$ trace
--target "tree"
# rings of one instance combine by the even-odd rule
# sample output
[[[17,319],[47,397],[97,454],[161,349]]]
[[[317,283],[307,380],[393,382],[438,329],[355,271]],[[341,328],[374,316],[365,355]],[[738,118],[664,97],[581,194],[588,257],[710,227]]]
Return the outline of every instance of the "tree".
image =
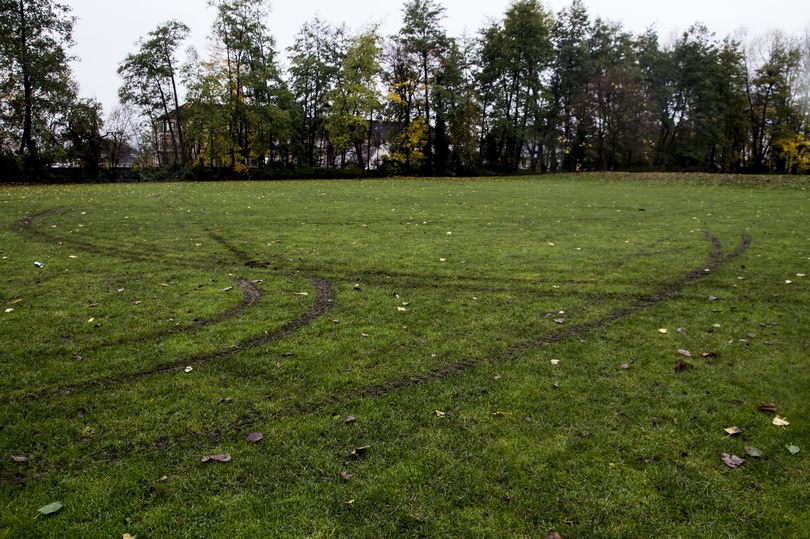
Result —
[[[481,101],[485,115],[482,149],[485,165],[510,172],[519,169],[527,158],[533,168],[542,152],[543,116],[543,75],[552,57],[552,48],[550,40],[551,17],[537,0],[517,0],[508,7],[503,23],[494,23],[482,31],[479,63],[480,67],[479,78]]]
[[[442,57],[449,43],[446,33],[441,24],[445,9],[434,0],[408,0],[403,8],[404,18],[399,37],[406,53],[412,56],[418,79],[414,81],[417,87],[421,86],[422,92],[422,107],[424,123],[427,128],[426,146],[424,151],[426,168],[431,171],[433,164],[433,151],[431,107],[431,94]]]
[[[750,131],[750,169],[757,171],[763,171],[775,165],[779,155],[778,149],[774,150],[774,141],[788,139],[801,130],[801,115],[797,105],[797,84],[799,80],[801,56],[799,44],[777,33],[769,36],[766,41],[756,44],[754,48],[759,50],[748,51],[746,79],[746,90]],[[757,66],[757,55],[761,60]]]
[[[228,123],[231,167],[238,171],[245,171],[250,160],[254,159],[263,167],[272,156],[277,141],[288,135],[290,115],[277,105],[287,92],[280,78],[275,56],[275,45],[265,22],[269,13],[266,0],[209,0],[209,4],[217,10],[213,28],[213,40],[219,52],[222,72],[221,76],[226,89],[226,107],[229,117]]]
[[[82,99],[75,103],[68,114],[64,134],[67,145],[65,149],[66,157],[71,161],[77,161],[92,179],[97,177],[104,149],[105,140],[101,132],[103,123],[102,118],[102,107],[100,103],[92,99]]]
[[[336,154],[343,154],[352,146],[360,168],[366,168],[368,159],[364,158],[362,146],[365,140],[370,151],[373,122],[373,113],[381,108],[377,87],[377,79],[380,72],[380,39],[375,31],[369,31],[354,38],[345,54],[336,86],[327,96],[332,105],[325,122],[327,132],[332,146]]]
[[[30,165],[51,159],[53,155],[41,155],[41,151],[57,138],[53,128],[60,123],[54,118],[65,115],[76,94],[69,66],[70,57],[65,50],[72,45],[72,32],[74,21],[68,6],[52,0],[0,0],[0,63],[4,72],[0,87],[0,94],[4,95],[1,109],[3,148],[14,152]]]
[[[294,45],[289,48],[291,65],[289,70],[292,89],[298,99],[301,110],[301,142],[305,155],[302,164],[311,167],[322,164],[323,148],[316,147],[326,139],[325,132],[325,119],[329,112],[330,102],[329,96],[338,82],[341,72],[341,66],[347,53],[346,46],[345,29],[332,27],[316,17],[313,21],[304,24],[296,36]]]
[[[165,119],[173,113],[177,115],[177,122],[165,121],[169,133],[174,163],[187,164],[189,157],[189,153],[184,134],[180,108],[178,86],[178,69],[177,50],[188,35],[190,29],[184,24],[177,21],[168,21],[147,34],[147,39],[138,41],[138,51],[127,56],[118,68],[118,74],[124,79],[124,84],[118,91],[122,103],[136,105],[156,128],[161,117]]]

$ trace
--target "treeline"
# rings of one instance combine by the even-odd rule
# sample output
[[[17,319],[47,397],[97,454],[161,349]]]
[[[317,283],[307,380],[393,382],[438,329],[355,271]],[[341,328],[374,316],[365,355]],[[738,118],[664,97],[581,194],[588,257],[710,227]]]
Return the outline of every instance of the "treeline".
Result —
[[[77,98],[65,54],[73,21],[67,8],[51,0],[1,0],[3,88],[1,140],[4,160],[22,169],[65,162],[96,171],[125,164],[193,175],[209,170],[264,174],[321,173],[351,169],[390,174],[468,174],[482,172],[617,170],[688,170],[738,172],[806,173],[810,171],[810,33],[801,39],[774,33],[745,44],[731,38],[718,38],[704,26],[695,24],[672,42],[664,44],[654,29],[637,36],[617,25],[591,16],[579,0],[554,15],[537,0],[514,0],[501,20],[488,24],[473,37],[453,37],[443,27],[445,12],[438,0],[404,0],[402,26],[395,36],[382,37],[376,27],[357,32],[316,19],[304,24],[287,52],[286,72],[266,23],[270,14],[266,3],[254,0],[207,0],[216,15],[210,35],[211,51],[205,58],[192,51],[180,57],[190,30],[180,21],[165,22],[143,37],[119,65],[121,104],[103,124],[100,104]]]

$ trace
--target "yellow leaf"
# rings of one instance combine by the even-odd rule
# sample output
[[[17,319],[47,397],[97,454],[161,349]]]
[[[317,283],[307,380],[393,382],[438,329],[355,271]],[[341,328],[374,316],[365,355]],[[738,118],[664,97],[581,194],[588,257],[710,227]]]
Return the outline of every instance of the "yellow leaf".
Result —
[[[773,420],[773,424],[777,426],[789,426],[790,424],[787,420],[779,416],[776,416]]]

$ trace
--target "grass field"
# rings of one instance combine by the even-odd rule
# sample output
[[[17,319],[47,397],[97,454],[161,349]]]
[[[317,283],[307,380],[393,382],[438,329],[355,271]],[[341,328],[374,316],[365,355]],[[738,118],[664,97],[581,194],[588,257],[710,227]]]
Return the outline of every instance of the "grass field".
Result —
[[[7,537],[469,537],[633,537],[810,537],[810,277],[809,181],[765,185],[733,178],[723,181],[635,176],[550,176],[541,178],[18,187],[0,188],[0,455],[0,536]],[[724,452],[747,460],[734,470],[720,459]],[[62,510],[45,517],[37,509],[58,500]],[[202,457],[226,454],[231,461],[201,463]],[[757,410],[763,402],[778,405],[776,413]],[[748,457],[746,447],[760,449],[763,458]]]

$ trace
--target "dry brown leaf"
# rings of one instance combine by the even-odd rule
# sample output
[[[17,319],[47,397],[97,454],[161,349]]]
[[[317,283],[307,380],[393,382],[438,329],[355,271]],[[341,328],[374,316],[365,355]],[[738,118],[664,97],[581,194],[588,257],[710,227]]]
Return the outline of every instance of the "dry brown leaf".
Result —
[[[775,403],[761,403],[758,407],[758,411],[765,413],[778,413],[778,405]]]

